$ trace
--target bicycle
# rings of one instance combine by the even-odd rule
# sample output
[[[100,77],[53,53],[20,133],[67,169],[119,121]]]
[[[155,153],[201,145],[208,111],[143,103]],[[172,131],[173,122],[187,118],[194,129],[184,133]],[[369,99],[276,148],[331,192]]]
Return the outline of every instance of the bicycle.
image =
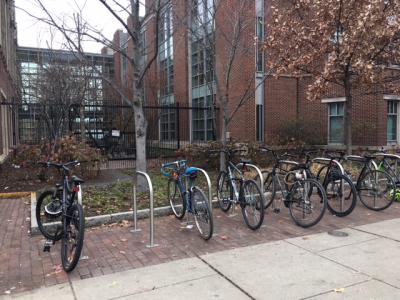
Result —
[[[161,168],[161,173],[165,176],[169,178],[168,183],[168,197],[173,213],[177,219],[182,219],[187,212],[193,215],[197,229],[204,240],[209,240],[213,234],[213,221],[212,212],[209,204],[207,198],[204,193],[199,187],[194,185],[199,169],[194,167],[188,167],[186,159],[169,163],[163,164]]]
[[[61,184],[56,184],[55,189],[45,190],[39,197],[36,204],[36,218],[39,229],[42,234],[47,240],[43,251],[50,251],[50,246],[61,239],[62,240],[61,251],[61,257],[63,269],[67,272],[71,272],[76,266],[78,262],[83,248],[85,221],[83,208],[81,204],[82,194],[81,185],[84,181],[76,176],[69,178],[70,168],[80,164],[77,160],[63,164],[59,164],[51,162],[39,162],[44,167],[54,167],[61,171],[63,179]]]
[[[396,154],[390,154],[385,151],[381,150],[383,151],[378,153],[373,154],[377,157],[382,156],[382,160],[381,158],[377,167],[378,169],[379,170],[387,172],[392,178],[394,180],[396,187],[400,187],[400,181],[399,166],[400,156]],[[398,188],[395,193],[395,199],[396,201],[400,201],[400,191]]]
[[[355,209],[357,198],[357,190],[349,174],[344,171],[341,167],[340,162],[344,159],[345,153],[340,151],[336,153],[327,153],[327,163],[319,169],[315,177],[323,186],[327,195],[327,206],[329,211],[334,215],[338,217],[344,217],[350,214]]]
[[[363,164],[360,172],[358,175],[354,184],[349,173],[345,172],[344,176],[346,181],[351,183],[353,187],[352,195],[350,195],[352,200],[352,211],[354,208],[356,203],[357,195],[363,205],[369,209],[376,211],[380,211],[386,209],[393,203],[396,192],[396,186],[391,176],[387,172],[377,169],[374,163],[375,155],[370,155],[358,156],[352,155],[345,157],[343,152],[340,155],[335,157],[338,162],[346,160],[351,161],[355,161]],[[341,202],[348,200],[346,197]],[[322,173],[322,170],[319,170],[318,174]],[[338,174],[337,166],[335,166],[336,170]]]
[[[264,218],[264,198],[260,189],[256,182],[250,179],[245,179],[243,174],[247,164],[251,162],[247,160],[241,160],[242,166],[242,172],[233,164],[234,154],[235,153],[244,151],[237,149],[235,150],[223,150],[211,151],[212,153],[216,152],[225,154],[225,170],[220,172],[217,181],[217,198],[222,211],[227,212],[233,204],[234,205],[239,204],[241,208],[243,217],[246,224],[250,229],[254,230],[258,229],[262,225]]]
[[[281,164],[286,162],[282,157],[293,157],[289,154],[285,154],[280,157],[271,148],[263,147],[259,149],[264,152],[271,153],[275,159],[275,163],[272,169],[268,174],[264,181],[264,191],[266,198],[265,207],[267,208],[273,204],[273,211],[278,214],[281,210],[282,202],[289,209],[290,215],[294,222],[299,226],[306,228],[316,225],[322,218],[325,212],[327,205],[327,198],[324,187],[316,179],[308,177],[306,170],[299,165],[294,167],[300,169],[286,171],[281,169]],[[279,171],[283,171],[284,179],[283,177],[284,185],[278,175]],[[280,202],[279,208],[276,204],[278,200]]]

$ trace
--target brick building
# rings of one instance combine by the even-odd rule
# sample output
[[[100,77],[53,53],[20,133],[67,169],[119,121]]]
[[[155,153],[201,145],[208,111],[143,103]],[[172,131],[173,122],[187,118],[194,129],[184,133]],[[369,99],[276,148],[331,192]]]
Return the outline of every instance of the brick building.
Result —
[[[17,116],[15,108],[12,104],[17,103],[19,98],[18,87],[18,79],[16,61],[17,33],[15,19],[15,10],[14,1],[10,0],[0,1],[0,104],[0,128],[0,163],[7,157],[10,152],[18,143],[17,124]]]
[[[219,6],[216,11],[211,0],[195,0],[187,1],[171,0],[169,4],[163,6],[158,30],[156,30],[155,17],[150,15],[143,26],[142,32],[146,46],[152,48],[156,33],[158,33],[158,56],[147,77],[145,84],[146,103],[166,106],[171,105],[211,108],[214,102],[219,109],[214,115],[213,110],[189,110],[179,118],[186,120],[187,134],[183,137],[191,142],[207,141],[220,137],[222,117],[224,109],[229,117],[236,112],[227,127],[228,136],[243,141],[255,141],[273,143],[285,125],[290,121],[304,122],[311,128],[319,144],[337,146],[343,144],[345,98],[343,92],[333,87],[329,94],[317,101],[309,101],[306,96],[307,88],[312,79],[308,77],[296,78],[288,76],[277,79],[266,75],[264,53],[260,46],[263,42],[267,33],[269,8],[266,0],[245,1],[239,0],[229,0],[219,1]],[[380,146],[396,144],[400,141],[400,111],[399,104],[400,96],[387,94],[364,95],[356,92],[353,96],[353,145],[358,146]],[[177,128],[175,111],[167,110],[160,117],[157,130],[159,139],[172,140],[176,139]],[[240,20],[242,28],[237,43],[233,42],[238,32],[235,21]],[[236,46],[233,63],[229,64],[234,44]],[[224,104],[223,100],[227,93],[230,100]],[[229,71],[229,88],[225,83]]]

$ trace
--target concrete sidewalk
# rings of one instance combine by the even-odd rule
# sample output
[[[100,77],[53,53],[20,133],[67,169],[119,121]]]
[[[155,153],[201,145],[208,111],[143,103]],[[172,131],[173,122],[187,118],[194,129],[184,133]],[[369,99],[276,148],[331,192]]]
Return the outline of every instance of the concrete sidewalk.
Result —
[[[26,293],[2,296],[0,299],[80,299],[84,300],[95,299],[233,299],[400,299],[400,218],[367,225],[343,229],[349,236],[338,237],[325,233],[234,249],[197,257],[179,260],[171,262],[68,283],[35,290]]]

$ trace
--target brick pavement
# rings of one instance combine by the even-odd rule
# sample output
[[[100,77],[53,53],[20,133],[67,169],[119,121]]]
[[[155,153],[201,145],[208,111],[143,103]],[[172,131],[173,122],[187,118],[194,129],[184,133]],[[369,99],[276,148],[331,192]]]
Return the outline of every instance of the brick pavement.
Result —
[[[75,270],[68,275],[62,271],[60,256],[60,242],[52,247],[51,253],[44,253],[42,250],[44,239],[40,236],[31,237],[29,233],[29,201],[26,197],[21,199],[0,199],[0,295],[9,290],[13,293],[31,289],[44,285],[48,286],[73,280],[78,280],[170,261],[183,258],[240,247],[288,238],[381,221],[400,217],[400,203],[396,203],[387,210],[382,212],[374,212],[366,209],[359,202],[353,214],[345,218],[338,218],[331,215],[327,212],[321,222],[312,228],[304,229],[295,225],[289,216],[287,208],[277,215],[268,210],[263,226],[259,231],[253,232],[245,226],[240,210],[236,209],[237,215],[233,217],[227,215],[215,209],[215,228],[216,234],[210,241],[205,242],[198,236],[195,227],[191,230],[183,229],[181,223],[172,216],[155,218],[156,233],[155,240],[160,246],[150,249],[146,248],[149,238],[148,219],[137,222],[142,231],[134,234],[130,232],[130,223],[110,226],[103,226],[86,230],[84,254],[89,256],[89,260],[81,260]]]

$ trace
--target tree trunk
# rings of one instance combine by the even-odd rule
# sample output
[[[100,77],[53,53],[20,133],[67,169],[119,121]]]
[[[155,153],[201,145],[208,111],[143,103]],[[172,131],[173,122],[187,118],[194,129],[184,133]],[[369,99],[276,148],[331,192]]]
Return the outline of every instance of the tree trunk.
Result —
[[[349,78],[347,78],[344,85],[345,89],[345,95],[346,101],[345,106],[344,127],[344,136],[346,148],[346,151],[347,155],[351,155],[352,151],[352,88],[351,83]]]
[[[227,121],[228,115],[226,99],[222,99],[221,103],[222,105],[222,114],[223,114],[222,118],[221,131],[221,135],[220,139],[222,146],[223,149],[226,149],[227,143]],[[224,171],[226,168],[225,161],[226,163],[225,153],[221,151],[220,156],[220,171]]]
[[[134,104],[135,127],[136,147],[136,171],[146,172],[147,168],[146,151],[146,142],[147,126],[147,122],[144,115],[144,111],[142,106],[140,102],[140,104]],[[142,175],[137,178],[137,184],[139,191],[147,184]]]

